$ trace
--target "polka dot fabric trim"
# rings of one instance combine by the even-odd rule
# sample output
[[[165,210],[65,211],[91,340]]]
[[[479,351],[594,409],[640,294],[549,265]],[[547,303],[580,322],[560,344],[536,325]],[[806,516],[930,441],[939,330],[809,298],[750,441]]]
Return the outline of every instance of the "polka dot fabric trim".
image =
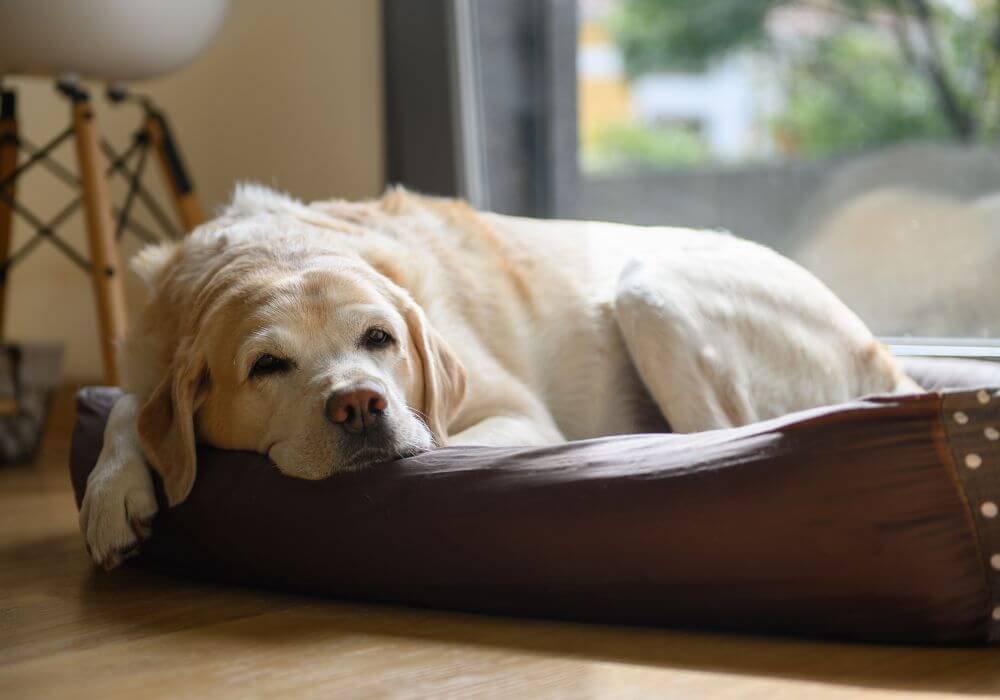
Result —
[[[947,393],[943,398],[943,419],[955,465],[967,499],[976,530],[983,562],[991,593],[990,609],[987,614],[990,622],[989,637],[990,642],[1000,642],[1000,391],[981,389],[976,391]]]

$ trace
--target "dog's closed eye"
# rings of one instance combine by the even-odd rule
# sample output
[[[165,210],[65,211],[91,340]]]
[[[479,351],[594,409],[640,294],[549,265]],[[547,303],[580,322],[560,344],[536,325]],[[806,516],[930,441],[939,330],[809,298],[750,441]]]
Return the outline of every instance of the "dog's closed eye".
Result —
[[[286,373],[292,369],[294,365],[292,361],[286,358],[278,357],[268,353],[264,353],[256,359],[250,371],[250,378],[254,378],[278,374]]]

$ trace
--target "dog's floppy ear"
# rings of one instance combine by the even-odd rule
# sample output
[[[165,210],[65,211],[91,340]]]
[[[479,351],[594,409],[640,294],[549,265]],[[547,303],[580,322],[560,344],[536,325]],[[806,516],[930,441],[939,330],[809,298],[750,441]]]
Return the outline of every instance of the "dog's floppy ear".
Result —
[[[204,398],[207,381],[207,366],[203,356],[192,347],[193,343],[184,343],[177,351],[167,373],[140,410],[137,421],[138,434],[145,456],[152,466],[161,476],[169,505],[174,506],[186,499],[192,487],[196,473],[196,445],[194,416]]]
[[[438,332],[429,323],[422,309],[411,300],[406,307],[405,316],[409,332],[422,366],[423,380],[423,404],[421,408],[430,429],[438,445],[446,445],[448,437],[448,426],[456,415],[466,393],[467,385],[467,373],[461,362]]]

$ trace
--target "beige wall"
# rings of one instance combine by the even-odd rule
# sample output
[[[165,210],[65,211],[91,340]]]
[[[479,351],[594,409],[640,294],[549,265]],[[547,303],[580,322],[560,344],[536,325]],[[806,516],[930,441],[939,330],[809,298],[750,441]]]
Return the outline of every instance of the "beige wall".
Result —
[[[303,199],[334,197],[358,198],[376,195],[383,186],[380,19],[378,0],[234,0],[230,16],[211,48],[191,65],[173,75],[135,87],[167,110],[206,209],[213,212],[226,198],[236,181],[253,180],[284,189]],[[102,375],[90,279],[46,244],[13,271],[10,289],[8,339],[65,343],[67,377],[90,381]],[[66,124],[67,104],[55,94],[48,80],[14,79],[20,98],[22,133],[38,145]],[[42,171],[24,178],[18,195],[30,206],[49,216],[71,197],[71,191]],[[97,109],[102,126],[119,149],[127,144],[140,115],[131,107],[110,108],[100,99]],[[79,250],[85,250],[82,216],[76,214],[65,227],[65,238]],[[60,161],[72,166],[72,147],[68,143],[59,150]],[[163,194],[158,172],[151,170],[150,182],[155,193]],[[28,229],[17,223],[15,247],[28,236]],[[130,236],[122,249],[126,258],[139,246]],[[141,296],[133,283],[129,286],[129,300],[134,307]],[[116,181],[111,190],[120,203],[124,187]]]

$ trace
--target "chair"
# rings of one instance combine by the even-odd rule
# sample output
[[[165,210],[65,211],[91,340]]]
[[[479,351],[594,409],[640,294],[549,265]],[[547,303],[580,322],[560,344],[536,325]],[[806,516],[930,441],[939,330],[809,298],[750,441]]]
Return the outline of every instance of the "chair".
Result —
[[[164,229],[171,232],[169,221],[140,183],[147,152],[153,150],[173,196],[179,219],[188,231],[205,219],[165,115],[148,100],[131,94],[123,84],[164,75],[193,60],[212,40],[225,17],[229,0],[45,0],[6,0],[0,4],[0,338],[4,331],[6,289],[10,268],[44,240],[54,245],[93,277],[106,382],[114,386],[120,382],[115,348],[126,327],[124,291],[117,241],[127,229],[151,242],[157,237],[128,216],[136,199],[142,200]],[[3,77],[15,74],[54,77],[58,91],[69,101],[70,125],[42,147],[32,145],[18,131],[16,91],[3,86]],[[119,155],[102,136],[83,78],[108,84],[107,97],[114,103],[133,102],[140,106],[144,117],[130,147]],[[70,184],[79,186],[82,195],[46,221],[18,201],[16,188],[19,177],[38,164]],[[84,260],[58,236],[56,228],[82,205],[84,209],[90,260]],[[50,158],[52,151],[68,139],[74,140],[78,174],[73,174]],[[26,220],[36,234],[16,252],[10,249],[14,214]],[[121,208],[113,207],[105,179],[109,173],[128,178],[128,190]],[[27,153],[26,161],[19,163],[20,153]]]

